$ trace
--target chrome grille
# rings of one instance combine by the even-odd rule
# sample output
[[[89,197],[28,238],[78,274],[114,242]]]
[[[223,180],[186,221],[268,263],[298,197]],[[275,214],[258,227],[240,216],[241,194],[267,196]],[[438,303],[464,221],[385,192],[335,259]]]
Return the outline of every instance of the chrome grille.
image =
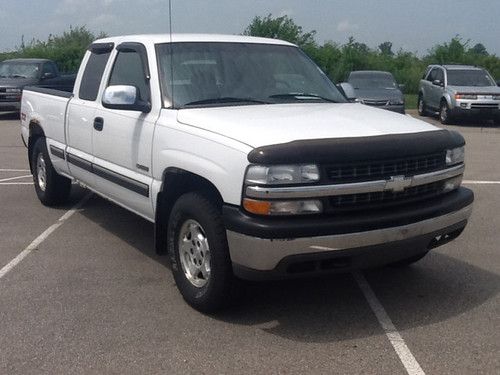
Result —
[[[337,212],[343,209],[353,210],[354,209],[363,209],[378,208],[381,204],[385,207],[427,199],[440,195],[443,192],[444,182],[442,181],[432,183],[408,188],[401,192],[395,192],[389,191],[368,193],[345,195],[332,197],[328,198],[328,206],[327,211]]]
[[[367,99],[363,99],[363,104],[374,106],[384,106],[389,104],[388,100],[379,100]]]
[[[445,168],[445,152],[441,152],[435,154],[411,157],[402,159],[398,159],[375,161],[370,161],[351,163],[326,165],[324,168],[324,174],[328,182],[337,183],[344,183],[366,181],[384,179],[388,179],[393,176],[397,176],[401,175],[408,176],[430,172]]]

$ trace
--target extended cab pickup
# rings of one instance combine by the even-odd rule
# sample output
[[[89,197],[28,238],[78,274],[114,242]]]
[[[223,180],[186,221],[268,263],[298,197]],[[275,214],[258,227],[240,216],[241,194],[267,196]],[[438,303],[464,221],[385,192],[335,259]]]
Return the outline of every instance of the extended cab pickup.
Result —
[[[21,111],[22,135],[26,143],[37,195],[43,204],[52,205],[66,201],[73,180],[155,224],[156,251],[169,256],[176,283],[185,300],[199,310],[210,311],[221,307],[236,294],[239,279],[267,279],[322,274],[391,263],[408,264],[421,258],[431,249],[452,240],[462,232],[472,211],[473,192],[460,186],[464,169],[464,139],[456,132],[442,130],[410,117],[349,102],[298,47],[283,41],[238,36],[176,35],[115,36],[91,44],[79,70],[73,94],[38,88],[24,90]]]
[[[34,86],[54,89],[71,92],[73,88],[75,77],[74,75],[61,75],[55,62],[47,59],[29,59],[24,58],[20,59],[13,59],[0,62],[0,111],[19,111],[21,103],[22,90],[26,86]]]

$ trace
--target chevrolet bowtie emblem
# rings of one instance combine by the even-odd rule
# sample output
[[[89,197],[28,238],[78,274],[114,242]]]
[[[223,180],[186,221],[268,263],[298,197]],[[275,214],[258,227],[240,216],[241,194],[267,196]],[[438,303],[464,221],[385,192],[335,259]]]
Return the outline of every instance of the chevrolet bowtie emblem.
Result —
[[[411,186],[412,182],[412,177],[407,177],[402,175],[400,176],[391,176],[391,178],[390,179],[386,181],[386,184],[384,190],[389,190],[395,192],[401,192],[405,190],[407,188]]]

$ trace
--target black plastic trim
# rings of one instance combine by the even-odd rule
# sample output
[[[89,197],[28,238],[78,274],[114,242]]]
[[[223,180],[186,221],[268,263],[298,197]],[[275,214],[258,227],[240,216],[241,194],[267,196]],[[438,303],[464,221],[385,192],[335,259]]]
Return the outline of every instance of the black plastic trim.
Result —
[[[69,153],[67,153],[67,159],[68,163],[70,163],[80,168],[89,172],[92,172],[92,163],[84,159]]]
[[[443,129],[434,131],[406,134],[396,134],[377,136],[307,140],[295,141],[287,143],[265,146],[254,149],[248,155],[248,162],[262,164],[293,163],[336,163],[373,160],[382,160],[396,157],[400,158],[435,153],[445,150],[465,145],[465,139],[457,132]]]
[[[141,195],[149,198],[149,185],[145,184],[122,175],[100,166],[93,164],[92,166],[94,174],[118,185]]]
[[[50,145],[50,148],[51,154],[61,159],[65,160],[65,154],[63,149],[56,147],[57,146]]]
[[[223,218],[227,230],[255,237],[269,239],[283,239],[353,233],[405,225],[440,216],[457,211],[471,204],[475,197],[471,190],[462,187],[455,191],[426,201],[421,201],[411,204],[388,208],[370,212],[359,212],[340,213],[336,215],[312,215],[297,217],[260,217],[251,215],[244,212],[237,206],[224,205],[223,210]]]
[[[26,86],[23,90],[25,91],[29,91],[41,93],[59,97],[70,98],[73,96],[73,93],[71,92],[53,89],[41,87],[30,86]]]
[[[88,50],[95,54],[102,54],[109,53],[113,50],[114,46],[114,43],[92,43],[88,48]]]
[[[72,164],[96,175],[129,190],[146,197],[149,197],[149,186],[146,184],[110,170],[90,162],[84,159],[69,153],[67,153],[67,161]]]

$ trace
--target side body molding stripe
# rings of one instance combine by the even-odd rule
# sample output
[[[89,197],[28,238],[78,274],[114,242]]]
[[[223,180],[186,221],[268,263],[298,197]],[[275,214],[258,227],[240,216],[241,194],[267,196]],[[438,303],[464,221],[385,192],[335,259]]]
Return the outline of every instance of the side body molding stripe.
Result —
[[[122,187],[132,191],[145,197],[149,197],[149,186],[146,184],[110,170],[90,162],[84,159],[69,153],[67,153],[67,161],[72,164],[96,175]]]
[[[65,160],[65,155],[64,150],[55,146],[51,145],[50,146],[50,150],[51,154],[61,159]]]

